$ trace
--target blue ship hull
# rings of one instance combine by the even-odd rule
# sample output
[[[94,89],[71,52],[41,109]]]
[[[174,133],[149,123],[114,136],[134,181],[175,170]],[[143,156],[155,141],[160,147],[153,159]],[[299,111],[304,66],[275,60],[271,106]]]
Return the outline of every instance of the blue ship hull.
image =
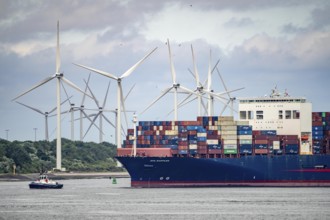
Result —
[[[307,187],[305,186],[317,187],[330,186],[330,155],[284,155],[282,156],[246,156],[239,158],[203,158],[181,157],[117,157],[130,174],[132,187],[191,187],[214,186],[257,186],[280,187]]]

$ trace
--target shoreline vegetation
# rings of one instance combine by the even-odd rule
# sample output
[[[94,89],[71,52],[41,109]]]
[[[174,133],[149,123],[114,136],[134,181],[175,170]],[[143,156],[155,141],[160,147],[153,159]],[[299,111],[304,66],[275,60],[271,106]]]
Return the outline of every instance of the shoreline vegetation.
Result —
[[[50,141],[8,141],[0,138],[0,181],[5,179],[14,180],[28,180],[35,179],[41,173],[47,172],[50,178],[55,179],[84,178],[108,178],[112,176],[128,176],[125,169],[117,166],[118,162],[115,158],[117,154],[117,146],[107,142],[98,143],[92,142],[73,141],[63,138],[62,139],[62,168],[65,168],[66,172],[54,171],[54,167],[56,167],[56,140]]]

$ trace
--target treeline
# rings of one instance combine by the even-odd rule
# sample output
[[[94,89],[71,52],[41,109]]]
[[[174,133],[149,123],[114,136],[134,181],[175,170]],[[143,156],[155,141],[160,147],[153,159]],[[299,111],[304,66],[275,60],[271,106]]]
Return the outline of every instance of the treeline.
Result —
[[[29,141],[15,141],[11,142],[0,138],[0,173],[12,173],[14,164],[16,167],[16,173],[33,173],[49,171],[56,167],[56,139],[50,142],[44,141],[35,141],[37,142]],[[105,142],[99,144],[92,142],[71,141],[67,139],[62,139],[62,167],[69,171],[99,172],[104,171],[120,171],[124,169],[117,167],[117,163],[114,158],[116,154],[116,145]]]

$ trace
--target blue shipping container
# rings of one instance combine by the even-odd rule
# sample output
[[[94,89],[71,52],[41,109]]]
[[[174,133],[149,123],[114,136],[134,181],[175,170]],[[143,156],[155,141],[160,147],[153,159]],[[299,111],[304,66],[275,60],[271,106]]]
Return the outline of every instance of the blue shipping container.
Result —
[[[237,128],[238,131],[252,131],[252,126],[246,125],[238,125]]]
[[[323,126],[312,126],[312,131],[318,131],[323,130]]]
[[[273,136],[277,134],[276,131],[277,130],[262,130],[261,133],[261,135],[266,135]]]
[[[255,149],[268,149],[268,145],[266,144],[256,144],[254,145]]]
[[[238,130],[237,133],[239,135],[252,135],[252,130]]]
[[[318,130],[320,131],[312,131],[312,135],[315,136],[313,135],[318,136],[323,136],[324,132],[323,134],[323,130]]]
[[[212,144],[214,145],[207,145],[207,148],[210,149],[216,149],[221,150],[221,148],[222,150],[221,145],[217,144],[219,145]]]

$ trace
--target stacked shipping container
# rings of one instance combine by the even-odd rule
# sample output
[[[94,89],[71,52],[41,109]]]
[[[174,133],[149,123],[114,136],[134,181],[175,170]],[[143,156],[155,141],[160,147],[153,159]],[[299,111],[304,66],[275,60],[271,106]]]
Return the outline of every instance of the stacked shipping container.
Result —
[[[217,158],[220,157],[237,157],[247,155],[271,155],[294,154],[299,154],[300,142],[298,135],[277,135],[275,130],[255,130],[245,121],[234,121],[233,117],[216,116],[214,117],[198,117],[196,121],[140,121],[136,129],[137,135],[137,149],[151,149],[149,150],[169,155],[165,149],[170,149],[170,154],[174,156],[189,156]],[[313,154],[320,154],[330,153],[329,147],[330,137],[330,112],[314,112],[312,115],[312,124]],[[124,142],[124,148],[132,148],[134,140],[134,129],[128,129],[126,140]],[[163,152],[159,149],[164,148]],[[126,154],[128,151],[123,150]]]
[[[330,136],[330,112],[313,112],[312,115],[312,134],[313,150],[313,154],[330,154],[329,144]]]

